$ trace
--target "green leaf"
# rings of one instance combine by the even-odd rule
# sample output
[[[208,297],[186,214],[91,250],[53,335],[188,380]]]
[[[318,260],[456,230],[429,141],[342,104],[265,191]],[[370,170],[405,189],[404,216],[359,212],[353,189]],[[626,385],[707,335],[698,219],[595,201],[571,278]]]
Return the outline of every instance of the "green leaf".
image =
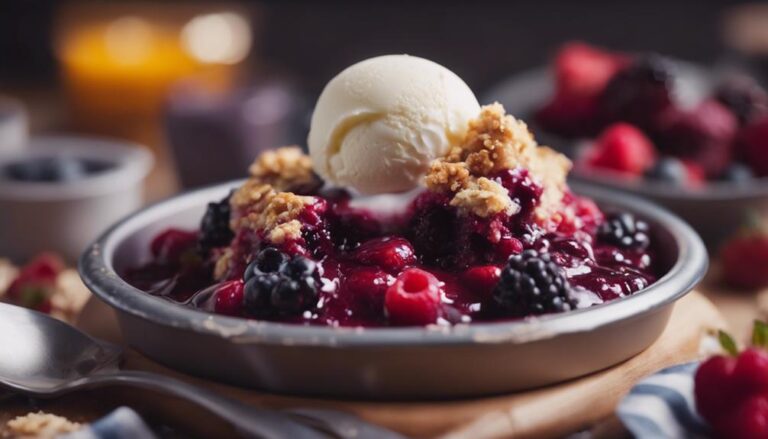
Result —
[[[733,338],[726,332],[722,330],[718,330],[718,339],[724,351],[733,356],[738,356],[738,349],[736,344]]]
[[[757,347],[768,348],[768,323],[763,322],[755,319],[754,323],[752,337],[752,344]]]

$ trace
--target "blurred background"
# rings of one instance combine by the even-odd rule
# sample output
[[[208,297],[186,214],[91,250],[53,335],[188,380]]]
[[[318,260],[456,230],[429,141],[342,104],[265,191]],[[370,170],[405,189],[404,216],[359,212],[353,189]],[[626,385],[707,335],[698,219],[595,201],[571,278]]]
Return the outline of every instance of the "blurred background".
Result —
[[[321,87],[342,68],[362,59],[384,53],[407,53],[430,58],[457,72],[480,97],[502,80],[528,68],[545,64],[557,47],[566,40],[579,39],[607,47],[630,51],[655,51],[701,64],[735,63],[749,67],[762,79],[766,71],[761,65],[768,51],[768,9],[764,5],[730,1],[543,1],[399,1],[133,2],[28,0],[0,2],[0,94],[23,101],[32,132],[70,132],[124,138],[146,146],[156,154],[158,164],[150,179],[150,199],[166,196],[183,187],[191,187],[241,176],[258,150],[288,143],[305,143],[308,116]]]

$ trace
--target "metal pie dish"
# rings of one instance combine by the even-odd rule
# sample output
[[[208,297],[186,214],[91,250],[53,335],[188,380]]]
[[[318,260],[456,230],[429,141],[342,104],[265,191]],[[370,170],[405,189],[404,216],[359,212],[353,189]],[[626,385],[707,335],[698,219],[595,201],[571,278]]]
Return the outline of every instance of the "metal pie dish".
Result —
[[[571,174],[571,180],[587,185],[612,188],[650,200],[670,210],[688,222],[702,237],[709,248],[714,249],[742,226],[752,212],[768,211],[768,178],[757,178],[745,184],[710,181],[702,188],[687,188],[645,179],[631,180],[608,170],[583,170],[576,168]],[[535,126],[533,113],[549,99],[553,92],[553,77],[550,69],[545,67],[531,70],[513,76],[494,87],[485,95],[485,102],[498,101],[504,105],[507,112],[530,123],[540,143],[552,146],[571,157],[577,156],[579,147],[583,140],[570,140],[548,133]],[[676,80],[672,85],[681,107],[693,105],[710,92],[718,77],[718,72],[713,73],[701,66],[677,60],[668,60]]]
[[[592,198],[605,210],[626,210],[649,222],[664,274],[653,285],[631,296],[586,309],[507,322],[477,323],[447,327],[341,328],[267,322],[211,314],[182,306],[140,291],[123,280],[118,273],[149,260],[149,240],[167,227],[196,228],[208,202],[222,198],[240,182],[232,182],[180,195],[147,208],[119,222],[100,237],[80,258],[80,273],[88,288],[115,310],[125,342],[155,361],[188,373],[239,386],[290,394],[365,399],[432,399],[476,396],[516,391],[556,383],[604,369],[625,360],[644,350],[663,332],[675,302],[691,290],[702,279],[708,265],[707,254],[699,236],[680,219],[651,203],[604,189],[574,185],[575,192]]]

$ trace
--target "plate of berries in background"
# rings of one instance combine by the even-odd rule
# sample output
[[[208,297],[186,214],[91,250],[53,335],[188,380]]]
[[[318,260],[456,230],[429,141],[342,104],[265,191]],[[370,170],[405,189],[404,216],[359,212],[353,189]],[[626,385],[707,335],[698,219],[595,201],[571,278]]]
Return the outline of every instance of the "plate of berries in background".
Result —
[[[540,141],[567,153],[574,161],[573,180],[616,189],[639,195],[665,206],[687,220],[702,236],[710,248],[715,248],[742,226],[748,212],[759,212],[768,208],[768,142],[768,93],[755,79],[744,74],[717,68],[710,69],[655,54],[639,54],[611,51],[579,42],[569,42],[560,47],[549,66],[516,75],[490,91],[486,98],[498,100],[513,114],[529,122]]]

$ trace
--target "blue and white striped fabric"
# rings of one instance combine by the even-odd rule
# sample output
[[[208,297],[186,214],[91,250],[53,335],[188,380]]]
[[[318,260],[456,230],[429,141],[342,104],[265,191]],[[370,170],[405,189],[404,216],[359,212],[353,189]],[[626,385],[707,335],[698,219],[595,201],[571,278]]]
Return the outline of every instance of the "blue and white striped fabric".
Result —
[[[695,411],[694,392],[694,375],[699,363],[695,362],[670,367],[662,370],[642,380],[635,385],[619,404],[617,414],[627,429],[638,439],[675,439],[704,438],[708,437],[708,427]]]

